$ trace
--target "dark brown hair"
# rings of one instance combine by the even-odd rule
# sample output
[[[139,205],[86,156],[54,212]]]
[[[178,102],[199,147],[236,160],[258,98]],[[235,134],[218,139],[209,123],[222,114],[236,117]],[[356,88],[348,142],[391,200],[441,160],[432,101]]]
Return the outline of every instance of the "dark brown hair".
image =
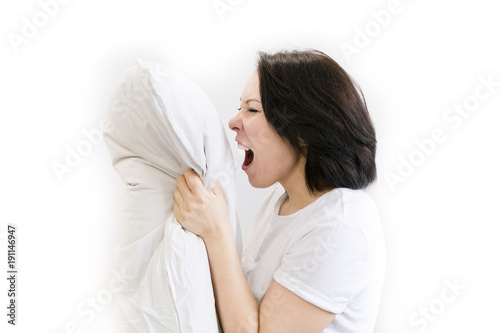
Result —
[[[329,56],[318,50],[307,50],[303,51],[293,50],[271,54],[260,51],[257,67],[260,84],[260,92],[264,113],[268,121],[282,138],[290,143],[296,151],[306,157],[305,174],[307,186],[311,193],[339,187],[358,189],[366,187],[376,179],[376,166],[375,162],[376,146],[375,130],[368,112],[363,94],[357,85],[343,69]]]

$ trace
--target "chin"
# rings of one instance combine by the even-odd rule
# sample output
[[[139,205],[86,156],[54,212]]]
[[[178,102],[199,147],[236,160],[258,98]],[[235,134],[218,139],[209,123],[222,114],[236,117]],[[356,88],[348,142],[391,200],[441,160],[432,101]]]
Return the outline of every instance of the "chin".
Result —
[[[268,180],[259,180],[248,177],[249,182],[252,187],[257,188],[267,188],[271,186],[276,183],[276,181]]]

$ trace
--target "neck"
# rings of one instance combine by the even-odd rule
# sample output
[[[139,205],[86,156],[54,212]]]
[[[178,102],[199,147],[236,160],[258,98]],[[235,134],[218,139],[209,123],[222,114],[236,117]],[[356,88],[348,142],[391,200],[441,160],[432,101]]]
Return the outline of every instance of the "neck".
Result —
[[[305,169],[303,163],[298,163],[298,166],[287,178],[280,181],[279,182],[284,188],[288,195],[288,198],[283,203],[280,209],[280,215],[288,215],[298,211],[304,208],[329,191],[329,190],[315,192],[314,195],[310,193],[307,187],[305,177]]]

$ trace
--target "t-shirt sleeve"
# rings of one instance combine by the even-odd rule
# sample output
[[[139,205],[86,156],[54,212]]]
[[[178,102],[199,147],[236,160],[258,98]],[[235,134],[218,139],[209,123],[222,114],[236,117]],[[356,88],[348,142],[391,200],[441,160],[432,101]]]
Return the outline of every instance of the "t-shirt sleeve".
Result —
[[[315,226],[312,231],[307,232],[290,245],[282,260],[280,267],[274,274],[274,280],[306,301],[326,311],[338,314],[343,312],[347,303],[365,288],[369,281],[367,244],[363,232],[357,227],[352,225],[340,223],[335,225],[330,221]]]

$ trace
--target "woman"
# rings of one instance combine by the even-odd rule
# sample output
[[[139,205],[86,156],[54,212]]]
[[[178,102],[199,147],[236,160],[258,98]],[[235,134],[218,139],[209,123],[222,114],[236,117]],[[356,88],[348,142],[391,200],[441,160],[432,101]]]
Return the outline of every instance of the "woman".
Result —
[[[183,227],[203,238],[208,253],[218,314],[225,333],[236,332],[373,332],[381,294],[385,268],[385,248],[376,206],[363,190],[376,178],[375,156],[376,146],[375,132],[363,98],[346,72],[331,58],[317,50],[303,51],[286,51],[273,54],[260,53],[257,69],[249,79],[242,93],[240,110],[229,122],[229,126],[235,133],[239,148],[245,149],[245,160],[242,166],[252,186],[262,189],[278,183],[266,199],[253,221],[240,264],[229,223],[224,198],[217,182],[210,192],[205,189],[201,180],[192,170],[177,179],[178,187],[175,191],[174,215]]]

